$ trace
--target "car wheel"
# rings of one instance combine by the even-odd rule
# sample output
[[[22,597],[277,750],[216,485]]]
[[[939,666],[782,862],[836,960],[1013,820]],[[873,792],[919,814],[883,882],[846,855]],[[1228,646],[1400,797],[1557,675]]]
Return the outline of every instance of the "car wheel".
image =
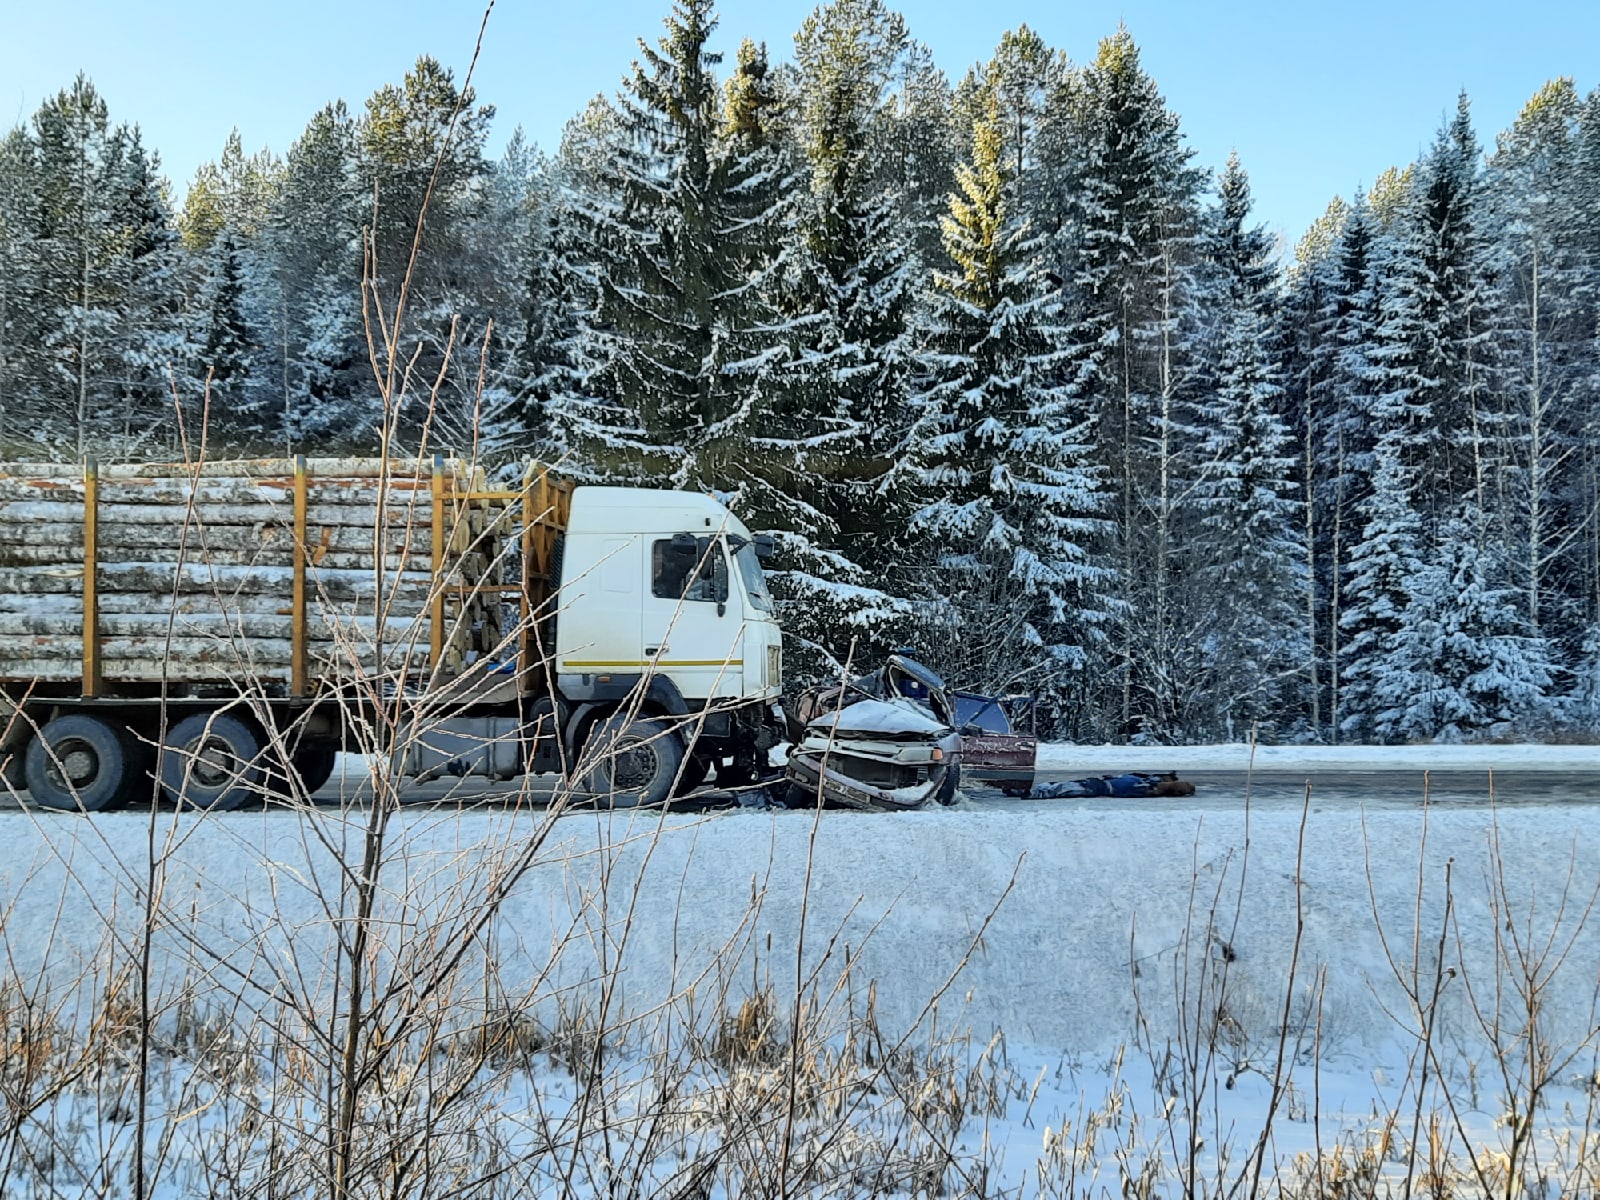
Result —
[[[263,768],[260,762],[261,739],[245,721],[215,712],[186,716],[170,729],[162,747],[161,782],[169,797],[176,803],[199,809],[224,811],[263,797]]]
[[[34,802],[46,808],[99,813],[123,803],[135,782],[131,768],[134,758],[123,730],[101,718],[84,714],[68,714],[47,722],[27,747],[24,760],[24,779]]]
[[[960,769],[958,764],[952,764],[947,768],[935,795],[936,802],[942,805],[949,805],[955,802],[960,780]]]
[[[785,807],[792,809],[808,809],[818,807],[821,802],[816,788],[804,786],[798,783],[790,782],[788,786],[785,801]]]
[[[579,770],[580,787],[598,806],[624,808],[664,803],[670,796],[686,754],[681,736],[662,719],[632,718],[619,713],[595,725],[586,741],[583,766]]]

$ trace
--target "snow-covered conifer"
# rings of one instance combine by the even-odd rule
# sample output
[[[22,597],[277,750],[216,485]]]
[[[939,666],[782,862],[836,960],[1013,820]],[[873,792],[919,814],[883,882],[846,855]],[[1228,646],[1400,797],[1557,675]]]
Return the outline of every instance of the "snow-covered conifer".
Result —
[[[1082,666],[1084,626],[1094,620],[1097,572],[1084,546],[1101,502],[1093,470],[1086,462],[1083,426],[1061,381],[1060,301],[1046,274],[1046,245],[1021,214],[996,88],[990,83],[970,137],[971,157],[957,168],[958,188],[944,222],[944,244],[952,269],[936,275],[931,337],[923,358],[927,388],[919,397],[925,429],[918,448],[926,465],[925,502],[913,518],[912,529],[931,545],[937,582],[930,602],[947,637],[942,667],[961,671],[969,686],[1002,690],[1024,674],[1042,689],[1059,691],[1061,669]],[[992,607],[997,591],[1007,612]]]
[[[1420,524],[1412,497],[1411,469],[1403,461],[1395,436],[1378,441],[1372,457],[1371,489],[1359,507],[1362,527],[1347,568],[1340,624],[1344,636],[1343,679],[1339,708],[1340,732],[1351,740],[1384,740],[1393,732],[1397,718],[1387,680],[1395,665],[1396,641],[1403,629],[1415,581],[1424,566]]]
[[[1068,365],[1073,395],[1090,419],[1095,459],[1109,485],[1107,566],[1116,572],[1112,595],[1115,613],[1104,655],[1091,674],[1103,690],[1088,700],[1106,723],[1100,733],[1129,733],[1158,738],[1177,736],[1176,707],[1186,700],[1180,659],[1187,654],[1181,607],[1172,590],[1181,544],[1180,496],[1193,478],[1193,438],[1184,405],[1195,354],[1194,269],[1201,174],[1191,166],[1175,114],[1167,109],[1126,28],[1102,42],[1096,58],[1065,90],[1070,162],[1057,174],[1065,190],[1059,202],[1058,264],[1064,280]]]
[[[344,105],[336,102],[317,112],[287,154],[274,200],[261,236],[260,273],[255,286],[262,337],[257,352],[260,419],[264,440],[290,454],[327,446],[370,446],[378,417],[361,315],[362,205],[355,163],[355,125]]]
[[[1501,571],[1497,552],[1483,548],[1475,520],[1456,518],[1447,523],[1430,558],[1411,579],[1407,603],[1383,661],[1383,669],[1371,681],[1374,732],[1384,741],[1466,741],[1527,727],[1545,718],[1553,675],[1547,642],[1529,634],[1514,591],[1495,582]]]
[[[45,400],[44,378],[49,366],[42,353],[43,331],[41,327],[39,241],[41,234],[40,192],[35,145],[24,129],[15,129],[0,139],[0,453],[19,453],[27,442],[27,454],[36,455],[59,433]]]
[[[710,0],[679,0],[658,47],[645,46],[610,124],[611,153],[579,209],[599,256],[592,353],[597,364],[588,381],[599,419],[572,421],[568,430],[577,462],[596,475],[649,481],[661,485],[737,489],[761,370],[782,355],[781,338],[766,289],[752,277],[761,275],[767,211],[750,208],[765,167],[740,146],[724,139],[722,96],[713,70],[720,58],[705,48],[715,24]],[[749,55],[746,73],[765,68]]]
[[[55,367],[41,382],[41,397],[74,455],[151,446],[154,437],[165,447],[173,429],[156,414],[169,411],[168,374],[184,360],[181,295],[176,278],[176,236],[160,185],[135,129],[111,123],[106,105],[87,78],[80,75],[72,86],[45,101],[34,117],[43,235],[37,240],[38,296],[46,349]]]
[[[1416,502],[1429,535],[1465,502],[1483,520],[1496,467],[1503,460],[1505,425],[1496,390],[1496,342],[1483,228],[1480,153],[1463,93],[1454,118],[1442,130],[1418,169],[1401,217],[1389,285],[1384,289],[1376,359],[1386,374],[1374,411],[1375,421],[1393,434],[1396,448],[1415,472]]]
[[[1499,140],[1488,173],[1490,244],[1500,285],[1496,299],[1505,315],[1500,325],[1508,469],[1497,483],[1496,519],[1492,536],[1510,551],[1531,628],[1536,633],[1555,610],[1583,606],[1584,571],[1568,531],[1584,525],[1582,459],[1574,451],[1584,438],[1586,376],[1591,367],[1594,330],[1584,304],[1581,242],[1582,200],[1568,191],[1576,171],[1581,103],[1570,79],[1557,79],[1541,88]],[[1568,649],[1578,651],[1576,628]]]
[[[906,399],[916,350],[911,320],[917,280],[916,236],[895,187],[887,185],[875,157],[876,135],[892,87],[913,48],[902,18],[878,0],[833,0],[808,16],[796,38],[796,141],[811,178],[785,254],[797,281],[786,293],[785,310],[795,357],[781,382],[785,398],[772,457],[787,460],[788,494],[800,501],[779,528],[810,530],[793,540],[804,558],[788,563],[778,582],[782,594],[802,617],[801,639],[844,649],[853,636],[865,636],[877,649],[898,636],[897,627],[907,610],[897,568],[914,496],[907,440],[913,421]]]

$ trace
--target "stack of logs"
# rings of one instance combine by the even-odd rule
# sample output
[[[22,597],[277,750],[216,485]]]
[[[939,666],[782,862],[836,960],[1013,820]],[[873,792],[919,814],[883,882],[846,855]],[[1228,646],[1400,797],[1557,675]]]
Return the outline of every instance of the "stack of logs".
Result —
[[[305,475],[303,584],[296,588],[295,461],[273,460],[98,467],[93,484],[77,465],[0,463],[0,679],[66,682],[88,677],[84,616],[85,570],[95,570],[92,603],[98,613],[94,671],[110,682],[289,681],[295,677],[296,624],[304,622],[300,678],[329,681],[386,672],[457,672],[479,656],[514,657],[503,638],[501,579],[516,577],[504,556],[517,550],[505,500],[488,494],[482,469],[449,459],[436,463],[363,459],[301,459]]]

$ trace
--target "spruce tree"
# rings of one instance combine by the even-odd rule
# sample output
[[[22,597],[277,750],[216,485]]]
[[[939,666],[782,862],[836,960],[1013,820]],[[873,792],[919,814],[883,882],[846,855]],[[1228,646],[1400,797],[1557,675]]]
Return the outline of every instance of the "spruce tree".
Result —
[[[246,156],[238,130],[232,131],[217,162],[203,164],[196,172],[177,223],[186,257],[189,335],[193,350],[183,385],[194,398],[210,395],[209,434],[216,440],[236,446],[256,446],[275,430],[277,416],[270,355],[261,353],[271,340],[273,304],[264,240],[280,181],[281,165],[268,150]]]
[[[123,231],[127,282],[123,309],[126,315],[122,330],[119,390],[120,443],[134,454],[151,445],[179,450],[175,432],[165,418],[174,408],[173,379],[182,379],[185,365],[193,361],[196,350],[188,330],[183,289],[183,263],[180,239],[167,198],[167,185],[155,156],[144,151],[138,127],[122,126],[118,132],[122,144],[113,195],[113,211]],[[175,402],[192,411],[197,408],[201,397],[192,389],[185,392],[181,386]]]
[[[1063,672],[1083,665],[1082,627],[1095,610],[1094,585],[1099,577],[1083,546],[1100,499],[1093,472],[1083,466],[1082,425],[1060,380],[1060,301],[1046,276],[1045,240],[1032,232],[1013,191],[1016,167],[1006,161],[1006,133],[996,88],[992,83],[971,132],[971,157],[956,169],[958,188],[942,227],[951,271],[936,274],[930,342],[924,357],[923,430],[918,448],[924,463],[927,500],[913,518],[912,529],[931,545],[930,631],[940,667],[972,687],[1001,691],[1025,676],[1043,692],[1061,698]]]
[[[1415,473],[1419,511],[1430,539],[1443,519],[1467,503],[1482,523],[1493,499],[1489,494],[1504,456],[1505,426],[1496,391],[1496,339],[1483,232],[1479,151],[1464,93],[1455,116],[1442,131],[1420,166],[1399,223],[1391,282],[1384,292],[1376,358],[1386,377],[1374,411],[1375,421],[1395,434],[1397,449]]]
[[[286,155],[281,180],[262,233],[261,344],[258,353],[262,429],[287,454],[323,447],[372,445],[378,417],[361,313],[363,201],[356,173],[356,126],[342,103],[334,103],[316,113]]]
[[[1324,314],[1328,352],[1325,399],[1315,422],[1314,451],[1319,466],[1313,496],[1319,516],[1316,534],[1326,598],[1329,720],[1336,738],[1343,725],[1342,682],[1346,658],[1344,625],[1346,566],[1362,530],[1361,508],[1371,491],[1374,447],[1373,414],[1383,387],[1383,371],[1373,360],[1381,318],[1380,305],[1385,243],[1364,195],[1359,192],[1349,211],[1336,246],[1333,285]]]
[[[598,188],[582,214],[599,255],[592,353],[598,364],[587,385],[612,410],[570,428],[575,457],[593,475],[673,486],[737,489],[747,456],[750,412],[762,389],[761,374],[782,351],[765,289],[751,277],[766,238],[763,212],[750,210],[747,191],[757,184],[758,164],[723,138],[721,93],[713,70],[720,58],[705,48],[715,24],[711,0],[681,0],[670,15],[658,48],[641,45],[642,57],[617,104],[609,160],[601,162]]]
[[[1249,225],[1251,202],[1246,174],[1232,156],[1222,178],[1204,242],[1209,280],[1208,395],[1196,405],[1196,416],[1205,433],[1193,498],[1201,523],[1189,555],[1199,591],[1189,602],[1202,612],[1197,621],[1198,642],[1209,648],[1206,681],[1195,681],[1224,727],[1203,731],[1233,738],[1259,723],[1273,734],[1302,723],[1306,716],[1296,711],[1316,677],[1306,668],[1311,644],[1307,624],[1309,577],[1295,456],[1281,412],[1283,388],[1269,333],[1276,281],[1270,239],[1262,228]]]
[[[209,422],[214,430],[247,443],[260,439],[261,427],[243,398],[252,364],[252,333],[244,319],[244,259],[234,229],[225,226],[199,257],[199,281],[194,299],[191,337],[197,353],[195,385],[206,392],[210,402]]]
[[[1391,435],[1377,442],[1372,457],[1371,490],[1358,508],[1363,527],[1349,559],[1340,624],[1345,639],[1343,682],[1339,709],[1341,733],[1353,741],[1387,740],[1395,733],[1400,716],[1391,680],[1415,581],[1422,569],[1424,554],[1421,526],[1413,501],[1412,469],[1404,462],[1399,437]]]
[[[135,130],[110,122],[107,105],[82,74],[71,86],[45,102],[33,117],[39,179],[38,309],[44,330],[43,348],[54,368],[40,382],[40,400],[50,437],[75,456],[121,449],[131,453],[172,447],[173,426],[159,416],[172,411],[168,381],[185,360],[176,240],[159,180]]]
[[[553,462],[564,454],[566,447],[560,433],[559,406],[578,383],[575,343],[582,327],[582,302],[576,278],[578,242],[571,211],[553,164],[544,163],[536,189],[529,199],[527,240],[513,263],[520,272],[520,285],[513,293],[502,336],[507,348],[494,398],[485,402],[488,424],[485,433],[490,449]]]
[[[897,223],[910,248],[919,272],[941,259],[940,223],[954,180],[953,170],[961,152],[957,144],[953,91],[925,45],[908,39],[889,80],[878,117],[873,123],[871,160],[875,165],[875,185],[897,200]]]
[[[482,153],[494,107],[477,104],[474,90],[458,88],[452,72],[430,56],[421,56],[399,85],[387,85],[370,96],[356,134],[362,196],[372,198],[364,270],[364,302],[373,328],[388,327],[390,345],[379,345],[377,372],[389,394],[383,419],[391,436],[414,441],[426,431],[447,442],[472,435],[462,428],[462,414],[475,412],[480,345],[489,315],[478,300],[484,264],[476,257],[473,231],[483,215],[490,169]],[[431,428],[443,416],[444,428]]]
[[[1194,476],[1193,445],[1185,388],[1194,364],[1194,267],[1200,175],[1190,164],[1175,115],[1169,112],[1124,28],[1101,44],[1098,55],[1061,98],[1070,115],[1070,162],[1063,173],[1058,260],[1063,278],[1073,394],[1092,420],[1096,460],[1109,483],[1107,566],[1114,571],[1114,620],[1101,659],[1089,676],[1101,689],[1083,702],[1110,720],[1100,735],[1178,737],[1175,712],[1187,699],[1182,686],[1186,615],[1173,589],[1182,542],[1180,497]]]
[[[782,298],[793,359],[780,380],[782,410],[773,414],[768,456],[791,482],[784,491],[796,501],[776,524],[790,550],[776,581],[803,643],[824,651],[798,666],[798,676],[837,670],[828,653],[843,659],[853,638],[865,639],[859,653],[870,657],[903,635],[908,587],[898,561],[913,503],[914,472],[906,451],[914,416],[908,408],[908,386],[916,352],[911,321],[916,279],[916,237],[895,187],[887,186],[874,155],[890,89],[913,47],[903,21],[879,0],[833,0],[808,17],[796,37],[796,137],[811,183],[783,256],[796,280]]]
[[[800,130],[811,179],[811,199],[801,224],[805,333],[802,366],[808,406],[818,427],[835,432],[816,503],[839,531],[837,550],[870,572],[882,565],[883,517],[904,519],[906,496],[896,470],[909,422],[905,391],[914,348],[908,326],[915,273],[914,238],[902,219],[894,189],[883,185],[873,157],[873,130],[883,117],[886,94],[912,44],[902,18],[876,0],[833,0],[808,17],[795,39],[802,108]]]
[[[1530,635],[1515,592],[1494,582],[1505,570],[1493,561],[1499,553],[1482,545],[1474,518],[1447,521],[1432,556],[1410,581],[1408,600],[1380,673],[1373,681],[1374,729],[1383,740],[1461,742],[1544,723],[1553,674],[1546,641]]]
[[[40,309],[40,199],[35,145],[23,129],[15,129],[0,139],[0,453],[17,453],[25,440],[48,444],[52,422],[44,402],[48,364],[41,353],[43,337]]]
[[[1305,624],[1310,636],[1302,701],[1307,707],[1308,735],[1320,739],[1329,734],[1331,634],[1331,602],[1334,590],[1334,569],[1319,499],[1326,490],[1330,467],[1323,457],[1321,443],[1330,405],[1330,378],[1333,355],[1330,314],[1336,289],[1338,242],[1349,214],[1349,205],[1337,195],[1297,244],[1280,303],[1274,307],[1274,342],[1278,351],[1284,391],[1282,411],[1296,461],[1295,473],[1310,586],[1305,592]]]

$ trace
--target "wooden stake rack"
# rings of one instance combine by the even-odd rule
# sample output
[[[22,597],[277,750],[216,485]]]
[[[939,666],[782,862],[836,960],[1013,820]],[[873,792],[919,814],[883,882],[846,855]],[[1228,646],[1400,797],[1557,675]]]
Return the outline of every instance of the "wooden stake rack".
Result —
[[[452,678],[476,660],[506,656],[514,642],[521,687],[539,687],[540,620],[551,612],[555,547],[568,518],[572,486],[537,465],[526,472],[521,488],[493,489],[481,468],[437,455],[431,461],[301,458],[125,466],[0,463],[0,678],[77,685],[85,697],[104,696],[125,684],[208,682],[244,677],[278,682],[292,697],[309,697],[328,681],[375,673]]]

